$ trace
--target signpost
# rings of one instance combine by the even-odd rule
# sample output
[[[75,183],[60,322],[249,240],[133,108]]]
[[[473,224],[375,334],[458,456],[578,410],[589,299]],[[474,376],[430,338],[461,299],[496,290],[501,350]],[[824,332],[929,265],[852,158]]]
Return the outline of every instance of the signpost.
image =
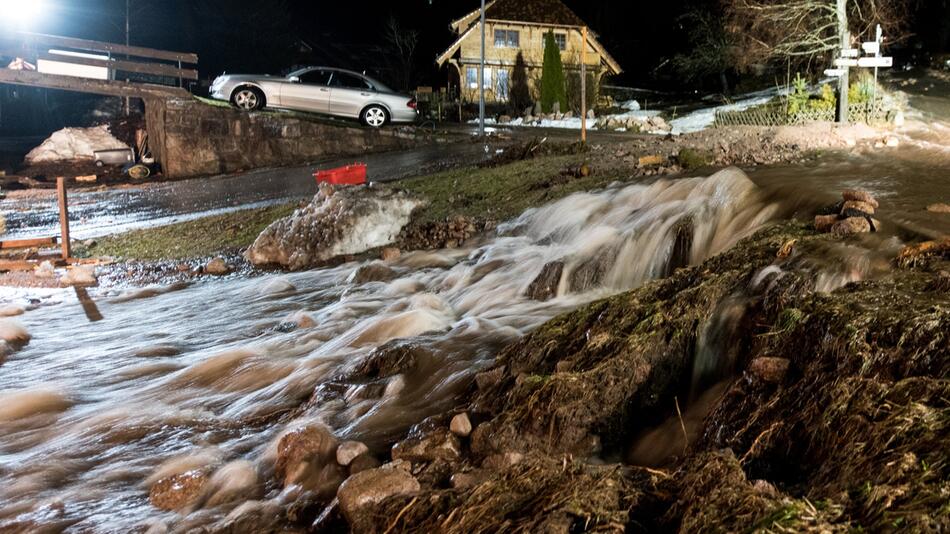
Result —
[[[847,93],[849,88],[848,83],[848,71],[850,67],[874,68],[874,85],[872,89],[872,105],[876,104],[876,90],[878,74],[878,68],[889,68],[893,66],[893,58],[881,56],[881,44],[884,39],[880,25],[877,25],[876,30],[875,41],[863,42],[860,49],[868,56],[861,57],[858,49],[849,48],[849,37],[846,29],[841,29],[842,39],[840,57],[835,59],[833,63],[835,68],[824,70],[824,75],[839,78],[839,122],[848,122],[848,108]],[[839,22],[845,24],[846,14],[841,13],[843,2],[839,1]]]

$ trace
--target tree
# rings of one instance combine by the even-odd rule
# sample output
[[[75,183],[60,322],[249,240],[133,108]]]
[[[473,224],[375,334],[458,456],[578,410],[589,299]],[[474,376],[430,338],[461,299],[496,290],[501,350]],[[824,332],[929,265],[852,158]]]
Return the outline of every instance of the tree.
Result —
[[[527,67],[522,53],[519,51],[517,55],[515,64],[512,73],[509,101],[512,115],[520,116],[526,109],[532,105],[532,100],[528,83]]]
[[[419,32],[415,30],[408,30],[402,27],[398,20],[392,16],[387,20],[384,36],[386,42],[399,64],[398,74],[393,75],[401,89],[410,89],[413,80],[414,58],[419,39]]]
[[[734,43],[731,60],[739,70],[771,63],[787,65],[794,69],[817,70],[825,68],[829,65],[832,54],[840,45],[836,0],[724,0],[726,16],[726,28]],[[918,0],[849,0],[847,4],[848,29],[853,37],[872,39],[876,25],[880,24],[891,43],[906,38],[913,8]]]
[[[556,41],[553,31],[546,34],[541,85],[541,99],[542,111],[549,114],[554,110],[555,103],[559,103],[559,108],[562,112],[567,110],[567,102],[565,90],[565,81],[561,56],[561,51]]]
[[[723,19],[718,12],[708,9],[693,7],[677,19],[678,24],[685,29],[689,47],[689,52],[676,55],[672,60],[672,64],[680,78],[689,81],[706,79],[714,76],[718,78],[723,94],[730,94],[727,74],[733,67],[731,39],[723,24]]]

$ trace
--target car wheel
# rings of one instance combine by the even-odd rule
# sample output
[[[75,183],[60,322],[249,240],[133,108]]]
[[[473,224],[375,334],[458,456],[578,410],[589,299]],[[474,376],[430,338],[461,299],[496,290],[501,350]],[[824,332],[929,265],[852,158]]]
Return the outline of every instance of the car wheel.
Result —
[[[363,110],[361,116],[361,120],[364,124],[374,128],[379,128],[385,125],[389,119],[387,111],[383,107],[376,105],[372,105]]]
[[[251,111],[262,109],[265,105],[265,97],[263,93],[260,89],[253,87],[243,87],[238,89],[233,93],[231,101],[233,105],[242,110]]]

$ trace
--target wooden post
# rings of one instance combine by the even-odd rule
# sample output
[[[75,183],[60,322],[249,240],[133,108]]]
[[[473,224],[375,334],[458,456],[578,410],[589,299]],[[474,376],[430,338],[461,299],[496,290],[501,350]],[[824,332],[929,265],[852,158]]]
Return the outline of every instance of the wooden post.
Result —
[[[586,79],[586,54],[588,35],[588,30],[585,25],[582,29],[581,69],[581,139],[582,143],[586,143],[587,139],[587,105],[586,100],[587,96]]]
[[[845,65],[843,68],[844,73],[839,77],[838,122],[845,124],[849,122],[849,68]],[[837,15],[838,29],[841,50],[850,49],[850,37],[848,29],[847,6],[847,0],[837,0],[837,7],[836,11]]]
[[[59,208],[61,232],[61,242],[63,259],[68,261],[71,256],[71,246],[69,232],[68,207],[67,202],[67,195],[65,181],[65,177],[57,177],[57,187]]]

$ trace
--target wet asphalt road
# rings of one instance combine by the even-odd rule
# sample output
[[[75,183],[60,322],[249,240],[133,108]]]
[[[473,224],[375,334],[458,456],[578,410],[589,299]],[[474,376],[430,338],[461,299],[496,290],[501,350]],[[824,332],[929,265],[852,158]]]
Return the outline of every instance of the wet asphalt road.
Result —
[[[240,209],[266,206],[311,197],[317,191],[313,172],[358,162],[367,163],[370,181],[387,182],[446,169],[476,164],[491,157],[503,144],[468,141],[455,143],[422,147],[409,150],[327,161],[319,164],[287,168],[257,170],[237,175],[150,184],[145,186],[81,192],[71,192],[69,200],[71,234],[74,239],[87,239],[147,226],[162,225]],[[58,235],[58,208],[54,194],[50,193],[0,201],[0,210],[6,218],[6,239]]]

